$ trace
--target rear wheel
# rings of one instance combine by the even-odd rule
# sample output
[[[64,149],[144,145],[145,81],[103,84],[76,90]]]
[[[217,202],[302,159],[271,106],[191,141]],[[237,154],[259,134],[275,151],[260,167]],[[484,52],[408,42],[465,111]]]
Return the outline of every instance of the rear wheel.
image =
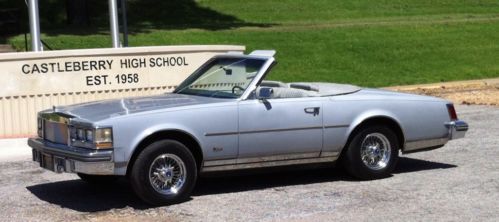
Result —
[[[176,203],[184,200],[188,198],[195,184],[197,176],[197,169],[195,160],[192,154],[186,146],[174,140],[162,140],[153,143],[145,148],[138,156],[131,171],[130,180],[132,187],[137,195],[144,201],[153,205],[162,205]]]
[[[365,180],[383,178],[389,176],[393,170],[398,160],[398,140],[396,134],[390,129],[384,126],[369,126],[362,129],[355,135],[349,144],[342,160],[343,165],[351,175],[360,179],[367,179]]]

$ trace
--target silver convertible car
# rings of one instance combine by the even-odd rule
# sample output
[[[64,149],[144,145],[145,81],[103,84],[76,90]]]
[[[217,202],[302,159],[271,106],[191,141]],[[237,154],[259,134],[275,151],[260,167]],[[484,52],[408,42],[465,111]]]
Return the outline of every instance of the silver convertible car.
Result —
[[[145,201],[154,205],[171,204],[188,198],[199,176],[209,172],[316,163],[329,164],[337,162],[353,176],[363,180],[375,179],[389,176],[396,165],[399,154],[440,148],[450,140],[464,137],[469,125],[458,119],[453,104],[443,99],[340,84],[299,82],[289,83],[264,80],[275,63],[274,51],[257,50],[248,55],[229,53],[213,57],[199,68],[171,93],[153,96],[100,101],[53,108],[38,113],[38,137],[29,139],[28,144],[32,147],[33,159],[46,169],[60,173],[64,172],[77,173],[81,179],[93,183],[106,182],[121,176],[126,176],[136,194]]]

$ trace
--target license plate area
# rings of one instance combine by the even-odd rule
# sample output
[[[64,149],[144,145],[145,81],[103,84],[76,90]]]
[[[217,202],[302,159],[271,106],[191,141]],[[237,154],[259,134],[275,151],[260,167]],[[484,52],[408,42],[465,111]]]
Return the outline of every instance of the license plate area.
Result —
[[[54,156],[53,158],[54,168],[55,172],[60,173],[67,172],[67,166],[66,161],[65,159],[60,157]]]
[[[71,161],[66,160],[65,158],[52,155],[33,150],[33,161],[35,161],[39,163],[40,167],[58,173],[69,172],[72,170],[71,165]]]

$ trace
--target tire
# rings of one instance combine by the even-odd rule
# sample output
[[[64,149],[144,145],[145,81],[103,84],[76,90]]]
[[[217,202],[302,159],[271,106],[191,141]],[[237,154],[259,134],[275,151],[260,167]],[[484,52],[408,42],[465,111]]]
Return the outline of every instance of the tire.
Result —
[[[102,185],[111,184],[115,182],[119,179],[121,178],[121,176],[107,175],[92,175],[80,173],[77,173],[78,177],[80,177],[80,179],[90,184],[97,185]]]
[[[359,179],[366,180],[370,180],[384,178],[390,176],[398,160],[399,143],[396,134],[390,129],[384,126],[369,126],[362,129],[357,133],[354,136],[342,157],[342,164],[349,174]]]
[[[149,145],[139,154],[131,170],[130,179],[131,185],[136,195],[144,201],[154,206],[173,204],[186,200],[189,196],[196,182],[197,176],[197,169],[196,162],[192,154],[186,146],[179,142],[172,140],[160,140]]]

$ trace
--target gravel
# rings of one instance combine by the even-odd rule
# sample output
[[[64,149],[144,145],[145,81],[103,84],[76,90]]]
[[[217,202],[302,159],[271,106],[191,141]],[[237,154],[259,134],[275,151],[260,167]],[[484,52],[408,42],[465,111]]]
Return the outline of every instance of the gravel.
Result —
[[[499,106],[499,78],[491,78],[493,79],[472,80],[464,81],[446,82],[416,85],[410,85],[387,87],[386,89],[411,93],[433,96],[440,97],[452,101],[456,104],[477,105],[486,105]]]
[[[426,152],[403,155],[392,177],[373,181],[357,181],[346,175],[342,170],[334,168],[285,170],[271,173],[243,174],[220,177],[203,178],[198,183],[191,200],[180,204],[156,208],[150,208],[135,197],[125,180],[113,185],[97,187],[88,185],[71,174],[55,174],[41,169],[29,160],[0,162],[0,221],[254,221],[320,221],[331,220],[354,221],[384,221],[388,220],[405,221],[499,221],[499,160],[499,111],[498,107],[482,106],[457,106],[460,118],[467,121],[471,126],[466,138],[449,142],[444,148]]]

